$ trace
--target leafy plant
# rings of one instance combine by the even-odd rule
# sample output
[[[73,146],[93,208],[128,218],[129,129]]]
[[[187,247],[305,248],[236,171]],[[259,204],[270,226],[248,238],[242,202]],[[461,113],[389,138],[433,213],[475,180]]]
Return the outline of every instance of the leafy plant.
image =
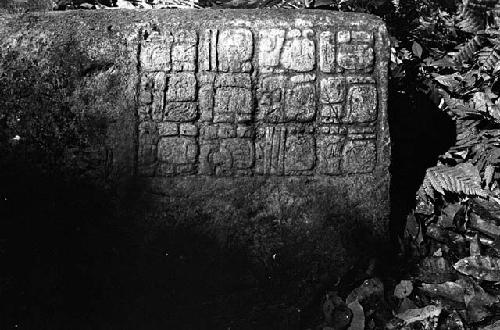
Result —
[[[443,195],[444,195],[448,192],[467,195],[487,197],[488,193],[481,188],[479,172],[476,167],[469,163],[464,163],[451,167],[442,165],[434,167],[428,169],[423,184],[423,189],[428,195],[433,196],[435,190]]]

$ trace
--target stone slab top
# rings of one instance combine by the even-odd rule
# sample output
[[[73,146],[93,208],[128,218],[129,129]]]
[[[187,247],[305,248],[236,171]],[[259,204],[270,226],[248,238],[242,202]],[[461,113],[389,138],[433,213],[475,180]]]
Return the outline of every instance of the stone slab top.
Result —
[[[239,24],[238,19],[244,24],[254,23],[261,24],[268,22],[286,21],[291,22],[297,19],[314,20],[314,25],[365,24],[372,26],[386,26],[382,19],[374,15],[362,13],[328,11],[330,10],[304,9],[291,10],[287,9],[185,9],[181,10],[175,9],[148,10],[140,9],[108,9],[104,10],[80,10],[58,11],[32,12],[20,14],[1,12],[0,17],[9,21],[9,17],[25,18],[31,17],[48,18],[60,17],[64,19],[76,20],[83,19],[88,22],[104,21],[114,24],[144,23],[146,19],[168,19],[170,24],[203,24],[209,21],[217,21],[221,24]]]

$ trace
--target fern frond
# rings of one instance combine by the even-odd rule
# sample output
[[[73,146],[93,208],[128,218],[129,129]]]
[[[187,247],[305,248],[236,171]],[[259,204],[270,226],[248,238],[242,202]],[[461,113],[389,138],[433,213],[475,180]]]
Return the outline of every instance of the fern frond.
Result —
[[[464,44],[460,47],[458,52],[452,58],[455,63],[459,65],[463,65],[465,63],[470,62],[474,58],[474,54],[484,45],[485,39],[482,35],[478,34]]]
[[[482,49],[478,53],[478,62],[481,66],[481,69],[487,71],[493,70],[497,65],[500,61],[500,47],[496,46],[498,47],[490,48],[492,47],[486,47]]]
[[[462,19],[457,25],[457,27],[466,32],[473,33],[484,29],[486,25],[486,11],[474,9],[469,9],[462,14]]]
[[[477,167],[469,163],[464,163],[451,167],[440,165],[428,169],[423,183],[424,189],[432,198],[433,194],[429,192],[431,188],[443,195],[448,192],[463,194],[470,196],[476,196],[487,197],[488,193],[481,188],[481,180],[478,168]]]
[[[462,30],[470,33],[474,33],[481,30],[484,30],[486,26],[488,12],[492,10],[497,4],[499,0],[469,0],[464,2],[462,8],[462,12],[460,16],[461,21],[456,25]]]

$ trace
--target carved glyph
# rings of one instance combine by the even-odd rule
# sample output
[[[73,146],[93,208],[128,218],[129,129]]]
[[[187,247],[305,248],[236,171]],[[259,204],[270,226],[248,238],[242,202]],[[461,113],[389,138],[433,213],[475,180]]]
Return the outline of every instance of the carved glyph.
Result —
[[[251,61],[253,53],[253,36],[251,31],[247,29],[228,29],[220,32],[217,46],[219,71],[224,72],[249,72],[252,68]]]
[[[257,118],[265,122],[277,123],[294,121],[301,122],[312,121],[314,117],[316,101],[315,94],[315,75],[301,75],[289,77],[281,75],[263,76],[257,91],[258,106],[257,113]]]
[[[165,31],[161,33],[152,29],[142,34],[141,42],[140,61],[141,68],[143,72],[150,71],[167,71],[171,69],[171,46],[173,41],[173,37],[169,31]]]
[[[368,31],[360,31],[340,30],[337,34],[338,45],[337,58],[337,62],[339,66],[339,71],[346,70],[355,70],[367,72],[371,72],[373,69],[374,60],[373,37],[373,33]]]

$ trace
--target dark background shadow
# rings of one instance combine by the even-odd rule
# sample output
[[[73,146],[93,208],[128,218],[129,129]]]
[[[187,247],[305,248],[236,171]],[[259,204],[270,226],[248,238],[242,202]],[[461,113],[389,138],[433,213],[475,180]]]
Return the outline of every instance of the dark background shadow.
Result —
[[[170,326],[179,329],[208,329],[244,323],[255,329],[298,329],[303,322],[295,310],[290,310],[290,315],[283,314],[284,307],[275,303],[286,282],[287,268],[276,268],[273,278],[263,279],[249,272],[253,265],[244,247],[221,248],[217,241],[189,226],[182,226],[157,233],[147,241],[148,234],[134,223],[134,214],[127,211],[116,212],[117,196],[83,178],[65,178],[56,172],[48,174],[25,162],[13,161],[2,167],[0,178],[0,259],[1,329],[155,329]],[[425,94],[417,93],[412,95],[391,92],[389,108],[390,127],[392,142],[392,209],[391,230],[394,244],[404,228],[406,216],[414,206],[416,192],[428,167],[435,165],[438,156],[454,144],[455,128],[453,121],[433,104]],[[320,285],[308,294],[315,298],[310,311],[304,310],[302,317],[315,324],[321,295],[328,287]],[[128,189],[134,193],[123,203],[132,205],[142,187],[132,186]],[[356,283],[352,280],[346,288],[348,293]]]
[[[2,296],[0,329],[102,329],[157,329],[167,325],[180,329],[198,328],[209,329],[238,322],[247,322],[256,329],[297,329],[301,322],[297,313],[291,310],[289,316],[283,315],[283,306],[274,305],[279,299],[272,295],[282,292],[281,269],[268,281],[248,272],[251,267],[250,259],[243,247],[223,248],[213,239],[187,226],[156,233],[148,242],[143,239],[149,235],[134,223],[133,214],[125,211],[116,217],[116,197],[83,179],[64,180],[61,176],[44,174],[29,166],[11,163],[12,168],[2,168],[0,196],[0,261],[2,265],[0,273],[0,292]],[[406,216],[415,204],[415,193],[422,181],[426,168],[435,165],[438,156],[446,151],[454,142],[454,123],[423,94],[413,98],[393,92],[390,99],[390,126],[392,141],[392,215],[391,228],[394,243],[403,230]],[[320,286],[309,293],[317,298],[308,314],[303,316],[313,323],[320,301],[318,294],[328,288]],[[140,191],[141,187],[134,186],[134,192]],[[134,196],[126,203],[133,203]],[[270,288],[281,288],[274,292]]]
[[[435,166],[439,155],[444,154],[449,148],[455,144],[455,124],[448,115],[438,108],[426,94],[409,88],[404,94],[394,87],[389,87],[389,124],[392,143],[391,170],[391,239],[396,249],[398,245],[397,237],[403,233],[406,222],[406,217],[415,206],[416,193],[422,182],[427,168]]]

